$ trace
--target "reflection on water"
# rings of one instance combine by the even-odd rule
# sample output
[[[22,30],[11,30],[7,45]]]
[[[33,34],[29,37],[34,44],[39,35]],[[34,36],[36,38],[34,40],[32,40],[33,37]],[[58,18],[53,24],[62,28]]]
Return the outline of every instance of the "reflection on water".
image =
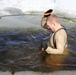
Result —
[[[76,42],[76,25],[74,28],[73,26],[68,28],[68,26],[66,26],[67,30],[68,38],[68,49],[66,49],[63,55],[50,55],[46,53],[41,51],[41,48],[40,48],[43,41],[46,43],[49,39],[49,37],[50,33],[45,31],[45,32],[40,30],[36,30],[32,29],[32,31],[29,29],[25,30],[27,29],[16,29],[18,30],[12,29],[4,29],[6,28],[1,29],[0,34],[0,70],[3,71],[9,71],[13,74],[18,71],[35,71],[48,72],[60,70],[76,70],[76,46],[75,48]],[[46,37],[47,39],[45,42]],[[26,31],[21,31],[24,30]]]

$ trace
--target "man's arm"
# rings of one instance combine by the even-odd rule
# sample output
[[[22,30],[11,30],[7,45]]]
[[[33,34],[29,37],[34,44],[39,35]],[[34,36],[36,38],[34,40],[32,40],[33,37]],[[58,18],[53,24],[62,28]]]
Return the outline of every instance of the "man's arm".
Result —
[[[55,49],[51,47],[48,46],[46,50],[47,53],[50,54],[63,54],[64,50],[65,42],[65,38],[66,40],[65,36],[62,35],[64,34],[59,34],[61,35],[57,35],[56,38],[56,47],[58,48]]]

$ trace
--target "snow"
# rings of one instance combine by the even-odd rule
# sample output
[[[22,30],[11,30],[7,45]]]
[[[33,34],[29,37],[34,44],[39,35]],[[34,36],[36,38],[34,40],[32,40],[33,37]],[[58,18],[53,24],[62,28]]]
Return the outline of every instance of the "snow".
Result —
[[[10,8],[14,8],[19,9],[24,12],[27,11],[42,11],[47,10],[51,8],[53,9],[55,5],[54,4],[54,3],[49,0],[0,0],[0,10],[10,9],[9,8],[12,9]]]
[[[26,12],[27,11],[36,11],[34,12],[39,11],[44,11],[44,12],[49,9],[53,9],[54,11],[58,11],[73,15],[76,15],[76,11],[75,6],[76,1],[74,0],[69,0],[71,1],[67,0],[68,1],[64,0],[0,0],[0,16],[3,15],[17,14],[22,14]],[[72,2],[72,6],[71,4]]]

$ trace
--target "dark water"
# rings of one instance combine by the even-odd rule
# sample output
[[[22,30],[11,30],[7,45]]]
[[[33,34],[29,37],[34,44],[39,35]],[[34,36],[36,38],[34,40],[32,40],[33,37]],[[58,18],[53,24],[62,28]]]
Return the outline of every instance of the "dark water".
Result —
[[[49,55],[44,52],[41,51],[41,46],[42,42],[46,43],[49,39],[48,36],[49,38],[50,33],[46,31],[45,32],[40,30],[29,29],[28,28],[26,33],[26,29],[13,29],[1,28],[0,33],[0,70],[3,71],[8,71],[12,72],[12,74],[18,71],[37,71],[46,72],[65,70],[76,70],[76,45],[75,47],[76,43],[76,27],[74,22],[74,24],[69,22],[69,21],[62,23],[63,24],[64,24],[67,30],[68,38],[68,53],[61,55]],[[25,31],[21,31],[24,30],[25,30]],[[46,39],[47,37],[47,41]]]

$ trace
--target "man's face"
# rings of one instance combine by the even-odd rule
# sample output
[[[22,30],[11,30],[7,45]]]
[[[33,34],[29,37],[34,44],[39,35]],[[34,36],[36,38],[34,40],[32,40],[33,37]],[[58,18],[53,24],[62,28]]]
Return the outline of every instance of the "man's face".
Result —
[[[46,24],[49,30],[50,29],[53,33],[54,25],[54,24],[49,22],[48,20],[46,23]]]
[[[51,22],[50,24],[47,20],[46,23],[46,24],[49,29],[53,28],[52,27]]]

